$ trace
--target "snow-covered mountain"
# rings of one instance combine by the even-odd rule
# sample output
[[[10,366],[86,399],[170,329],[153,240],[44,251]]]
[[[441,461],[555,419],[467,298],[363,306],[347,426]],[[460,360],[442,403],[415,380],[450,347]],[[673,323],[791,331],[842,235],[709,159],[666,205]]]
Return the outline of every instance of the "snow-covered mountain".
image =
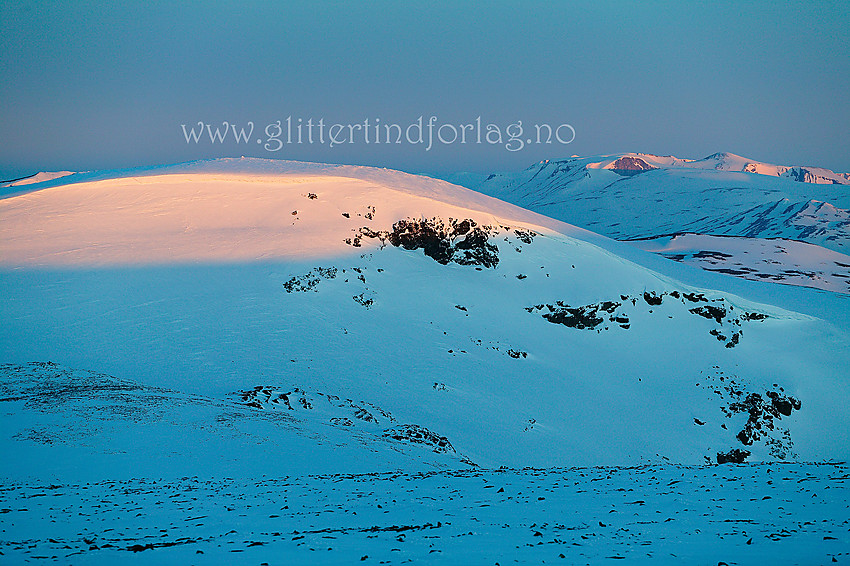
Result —
[[[481,176],[462,174],[447,176],[449,180],[555,218],[622,240],[646,239],[689,233],[704,235],[804,241],[846,255],[850,249],[850,193],[848,174],[810,167],[794,167],[770,165],[727,153],[720,153],[698,160],[691,160],[637,153],[543,161],[522,171]],[[784,252],[790,260],[785,270],[793,274],[796,264],[806,262],[805,258],[794,258],[790,248]],[[783,282],[809,284],[788,276]],[[699,251],[729,253],[724,248]],[[719,244],[732,240],[714,240]],[[773,245],[773,240],[759,245]]]
[[[756,564],[766,556],[804,559],[818,541],[841,537],[844,468],[788,462],[844,460],[850,455],[847,366],[850,361],[850,295],[730,278],[650,253],[444,181],[382,169],[234,158],[135,170],[76,174],[8,190],[0,199],[0,444],[4,489],[0,495],[0,552],[16,561],[47,555],[106,563],[127,559],[190,563],[198,550],[211,562],[225,562],[237,551],[266,562],[282,556],[292,562],[400,561],[442,556],[445,563],[491,563],[511,554],[525,560],[718,556],[711,524],[728,519],[718,500],[752,512],[750,523],[723,532],[743,563]],[[786,462],[779,474],[764,466],[727,474],[696,466],[743,461]],[[799,529],[805,545],[764,547]],[[673,240],[652,242],[669,253],[680,253]],[[774,496],[783,501],[788,514],[772,513]],[[817,517],[817,526],[801,527],[803,517]],[[816,546],[818,556],[835,556],[829,549]]]
[[[337,429],[350,430],[371,449],[362,454],[368,468],[398,465],[394,442],[422,444],[425,450],[486,466],[630,464],[668,459],[685,463],[712,461],[734,449],[749,451],[754,459],[845,458],[847,417],[841,408],[848,384],[841,377],[850,353],[841,312],[825,322],[719,288],[694,285],[691,271],[661,274],[641,264],[652,259],[635,250],[629,259],[615,242],[445,182],[386,170],[250,160],[223,160],[126,173],[100,174],[101,181],[71,176],[0,200],[3,301],[2,357],[14,407],[5,442],[45,445],[42,432],[58,414],[37,411],[45,386],[74,419],[79,388],[65,383],[83,369],[161,395],[199,395],[211,401],[178,403],[195,423],[205,411],[285,414],[288,425],[279,434],[263,432],[263,441],[287,446],[289,430],[338,445]],[[123,461],[125,452],[105,440],[88,446],[89,458]],[[309,469],[335,471],[341,463],[330,456],[310,459]],[[99,405],[112,386],[98,385],[83,390]],[[226,429],[247,432],[256,420],[234,417]],[[34,360],[57,362],[61,368],[35,371],[24,363]],[[160,423],[165,413],[128,411]],[[33,471],[41,461],[23,459],[14,465]],[[302,393],[316,412],[292,402]],[[355,407],[363,408],[375,419],[357,420]],[[215,418],[200,427],[209,434]]]

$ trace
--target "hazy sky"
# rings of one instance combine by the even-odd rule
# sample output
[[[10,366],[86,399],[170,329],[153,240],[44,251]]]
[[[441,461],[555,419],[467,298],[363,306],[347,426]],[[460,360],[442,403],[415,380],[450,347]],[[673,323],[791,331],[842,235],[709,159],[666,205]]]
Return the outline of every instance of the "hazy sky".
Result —
[[[0,180],[44,170],[117,168],[222,156],[253,156],[385,166],[414,171],[486,171],[522,168],[543,158],[635,151],[695,158],[724,150],[772,163],[817,165],[850,172],[850,4],[846,2],[483,2],[479,3],[347,2],[22,2],[0,1]],[[570,124],[576,132],[572,144],[532,144],[511,153],[503,143],[432,144],[365,144],[361,136],[352,144],[288,144],[278,151],[267,151],[264,127],[289,116],[332,124],[395,123],[404,126],[436,115],[435,125],[472,123],[478,117],[501,128],[522,120],[524,141],[534,124]],[[250,143],[211,144],[207,132],[201,142],[187,144],[180,124],[197,127],[199,121],[221,127],[222,122],[256,126]]]

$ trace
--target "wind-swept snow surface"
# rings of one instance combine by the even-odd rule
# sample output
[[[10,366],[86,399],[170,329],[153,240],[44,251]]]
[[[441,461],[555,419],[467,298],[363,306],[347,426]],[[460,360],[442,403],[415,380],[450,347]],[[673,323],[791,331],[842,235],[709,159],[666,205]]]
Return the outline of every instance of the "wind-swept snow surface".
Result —
[[[847,560],[847,465],[837,464],[763,464],[750,466],[690,467],[653,465],[630,468],[506,469],[289,477],[278,475],[254,479],[193,477],[53,484],[13,483],[0,491],[0,550],[9,561],[41,561],[54,556],[62,563],[109,564],[228,564],[232,563],[305,564],[402,564],[424,562],[444,565],[541,564],[608,564],[620,560],[629,564],[733,564],[759,566],[769,563],[808,565],[842,563]]]
[[[763,300],[772,284],[733,280],[663,261],[647,253],[445,182],[386,170],[251,160],[224,160],[134,171],[69,176],[0,198],[0,365],[2,451],[7,454],[0,475],[19,485],[6,506],[19,511],[18,499],[40,485],[70,486],[83,507],[91,493],[72,486],[99,480],[168,481],[154,489],[163,496],[177,478],[201,475],[212,485],[227,476],[249,481],[290,476],[309,489],[326,490],[325,480],[308,476],[401,470],[408,473],[448,470],[445,482],[457,490],[452,470],[538,467],[844,460],[849,454],[846,368],[850,359],[846,296],[800,288],[786,290],[776,305]],[[181,529],[173,539],[149,539],[140,522],[138,533],[106,542],[127,556],[140,556],[196,538],[212,541],[219,534]],[[383,522],[334,521],[308,526],[303,516],[270,511],[283,519],[272,533],[387,527]],[[27,541],[54,555],[51,541],[19,529],[3,538],[4,552]],[[837,489],[825,511],[836,526],[847,497]],[[411,501],[402,479],[389,490],[397,501]],[[52,540],[77,542],[80,527]],[[759,522],[758,536],[769,536],[773,523]],[[609,541],[599,548],[616,555],[622,548]],[[545,538],[537,515],[526,520]],[[24,523],[35,530],[39,519],[26,515]],[[519,488],[532,477],[520,474],[514,484]],[[356,535],[344,544],[363,547]]]

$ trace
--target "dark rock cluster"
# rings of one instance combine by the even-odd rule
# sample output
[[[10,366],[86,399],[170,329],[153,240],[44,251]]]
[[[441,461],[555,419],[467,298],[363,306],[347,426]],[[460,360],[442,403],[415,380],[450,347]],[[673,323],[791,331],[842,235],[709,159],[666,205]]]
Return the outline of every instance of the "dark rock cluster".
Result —
[[[361,294],[353,296],[353,300],[367,309],[371,308],[374,303],[374,299],[367,297],[362,293]]]
[[[564,302],[558,301],[554,304],[543,304],[525,308],[529,312],[548,310],[541,316],[552,323],[559,324],[578,329],[595,329],[604,322],[606,315],[610,322],[615,322],[625,328],[629,328],[629,319],[625,315],[613,316],[614,312],[622,305],[618,302],[608,301],[576,307],[572,307]]]
[[[726,316],[727,312],[725,308],[709,305],[702,306],[690,309],[689,312],[703,317],[709,319],[714,319],[718,324],[722,324],[723,320]]]
[[[289,293],[296,292],[318,291],[316,288],[322,279],[333,279],[337,276],[338,270],[334,267],[325,268],[317,267],[303,275],[291,278],[283,284],[284,289]]]
[[[782,416],[790,416],[793,410],[800,410],[801,402],[794,397],[783,395],[775,391],[768,391],[765,398],[757,393],[750,393],[745,396],[741,395],[739,400],[730,404],[727,409],[728,413],[747,413],[749,417],[743,429],[735,436],[743,445],[750,445],[759,440],[766,430],[774,430],[774,419],[781,420]]]
[[[499,263],[498,246],[489,242],[490,232],[495,229],[487,226],[480,227],[471,219],[460,220],[452,219],[447,223],[437,217],[431,219],[403,219],[395,223],[391,231],[374,231],[368,228],[361,228],[358,236],[351,240],[351,245],[359,245],[360,237],[379,238],[383,244],[388,242],[394,246],[410,250],[422,249],[425,255],[444,265],[451,263],[463,265],[476,265],[491,269]]]
[[[342,398],[338,396],[314,391],[309,392],[297,387],[282,389],[271,386],[259,385],[249,389],[236,392],[240,404],[257,410],[277,412],[281,411],[290,418],[297,416],[303,418],[313,415],[336,427],[350,428],[360,433],[375,434],[383,438],[418,445],[429,448],[435,452],[455,455],[470,466],[475,464],[457,452],[448,439],[433,432],[423,426],[414,424],[397,424],[396,418],[392,414],[372,403]],[[446,390],[445,384],[434,383],[434,390]]]
[[[436,434],[424,427],[417,425],[402,425],[385,431],[384,436],[395,440],[421,444],[424,444],[432,448],[436,453],[456,452],[454,448],[446,437],[440,436]]]
[[[351,418],[357,419],[365,422],[378,424],[382,421],[394,422],[395,418],[388,412],[368,402],[356,402],[351,399],[344,399],[335,395],[318,392],[308,392],[298,387],[291,388],[284,390],[269,386],[260,385],[248,390],[240,391],[236,393],[243,405],[256,409],[293,411],[300,410],[311,411],[321,404],[326,408],[331,407],[340,410],[338,416],[332,418],[331,422],[335,424],[343,424]]]
[[[514,229],[514,233],[521,242],[527,244],[531,244],[535,236],[538,234],[531,230]]]
[[[735,448],[727,452],[718,452],[716,455],[717,464],[732,463],[744,463],[751,454],[750,451]]]
[[[607,322],[614,323],[625,329],[629,329],[631,324],[628,315],[619,309],[628,303],[637,308],[641,298],[648,307],[655,307],[663,305],[665,297],[669,297],[682,304],[695,303],[699,306],[688,309],[686,312],[714,321],[718,326],[708,332],[728,348],[732,348],[739,344],[743,333],[741,326],[742,322],[757,321],[764,320],[768,316],[760,313],[743,312],[739,315],[733,316],[734,307],[727,304],[725,298],[709,299],[700,293],[679,292],[674,290],[669,292],[644,291],[642,296],[619,295],[622,302],[608,301],[579,306],[572,306],[559,300],[553,304],[540,304],[524,309],[530,313],[546,310],[541,316],[550,322],[578,329],[609,330],[608,326],[600,327]],[[725,324],[728,331],[721,331]]]
[[[763,442],[767,447],[771,457],[781,460],[796,457],[790,431],[778,423],[784,417],[790,417],[793,411],[801,409],[802,404],[799,399],[786,393],[783,387],[773,383],[773,389],[764,390],[764,395],[740,382],[738,376],[725,374],[716,367],[717,374],[706,376],[706,382],[702,381],[696,385],[701,384],[715,393],[723,403],[720,408],[726,418],[730,419],[736,415],[745,414],[748,418],[741,430],[735,434],[735,439],[745,446],[751,446],[758,442]],[[720,426],[728,430],[726,423]]]

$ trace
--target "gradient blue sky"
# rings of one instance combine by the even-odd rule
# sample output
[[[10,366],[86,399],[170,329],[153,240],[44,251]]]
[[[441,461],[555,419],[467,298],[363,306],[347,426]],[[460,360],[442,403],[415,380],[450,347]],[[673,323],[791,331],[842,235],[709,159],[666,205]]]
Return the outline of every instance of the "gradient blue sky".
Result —
[[[22,2],[3,0],[0,13],[0,180],[44,170],[117,168],[222,156],[242,155],[385,166],[418,172],[517,170],[543,158],[636,151],[696,158],[726,150],[771,163],[820,165],[837,170],[850,171],[850,3],[844,2],[480,2],[409,3],[405,2]],[[570,145],[532,145],[516,153],[488,144],[437,146],[427,152],[419,145],[290,145],[273,154],[254,144],[186,145],[179,124],[255,121],[256,127],[290,116],[344,123],[362,122],[365,118],[408,124],[420,116],[436,115],[441,123],[466,123],[480,116],[485,123],[570,123],[577,132]]]

